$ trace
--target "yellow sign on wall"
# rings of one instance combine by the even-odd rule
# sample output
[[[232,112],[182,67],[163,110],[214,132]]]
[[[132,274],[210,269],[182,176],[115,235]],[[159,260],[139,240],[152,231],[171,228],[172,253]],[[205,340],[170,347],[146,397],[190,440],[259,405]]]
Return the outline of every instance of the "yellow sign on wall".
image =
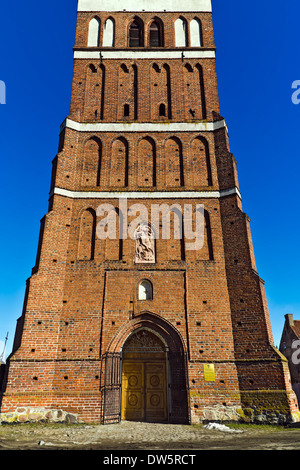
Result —
[[[204,378],[206,382],[215,382],[215,371],[214,364],[204,364]]]

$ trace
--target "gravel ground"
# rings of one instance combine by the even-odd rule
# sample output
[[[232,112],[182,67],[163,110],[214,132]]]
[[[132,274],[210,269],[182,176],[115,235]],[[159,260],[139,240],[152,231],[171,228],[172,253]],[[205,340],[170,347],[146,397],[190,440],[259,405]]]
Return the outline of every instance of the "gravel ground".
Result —
[[[207,429],[201,426],[188,426],[130,422],[122,421],[121,423],[106,426],[96,425],[38,424],[0,425],[0,450],[116,450],[143,450],[147,451],[154,450],[235,450],[300,450],[300,428],[287,428],[256,426],[241,426],[238,433],[235,427],[232,432]]]

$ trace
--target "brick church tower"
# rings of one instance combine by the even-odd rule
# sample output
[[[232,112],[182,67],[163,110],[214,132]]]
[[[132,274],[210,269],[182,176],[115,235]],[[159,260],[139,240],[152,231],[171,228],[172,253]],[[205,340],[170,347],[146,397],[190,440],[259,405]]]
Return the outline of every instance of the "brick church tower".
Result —
[[[284,421],[296,419],[298,408],[291,388],[287,362],[274,347],[264,285],[256,270],[248,218],[242,209],[235,157],[230,153],[226,123],[219,110],[211,0],[138,0],[79,0],[70,113],[61,127],[58,154],[54,159],[48,212],[42,220],[36,263],[27,284],[23,313],[18,321],[14,345],[2,390],[1,412],[18,420],[65,417],[68,413],[81,421],[109,423],[122,419],[154,422],[195,423],[202,420],[257,419]],[[187,227],[191,220],[196,228],[198,207],[205,231],[201,243],[190,246]],[[161,232],[169,214],[170,236],[163,237]],[[155,221],[146,219],[145,214],[152,214],[153,207],[160,209]],[[132,236],[126,230],[139,217]]]

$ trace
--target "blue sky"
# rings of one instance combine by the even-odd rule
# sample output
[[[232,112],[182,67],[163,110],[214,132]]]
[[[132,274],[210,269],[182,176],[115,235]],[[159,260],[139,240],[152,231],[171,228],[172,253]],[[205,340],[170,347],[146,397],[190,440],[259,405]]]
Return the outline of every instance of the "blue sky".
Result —
[[[299,207],[300,107],[293,104],[291,98],[293,81],[300,80],[299,24],[300,2],[295,0],[284,2],[277,0],[242,2],[238,0],[213,0],[215,33],[217,48],[217,66],[221,111],[229,128],[231,150],[237,159],[240,185],[243,198],[243,208],[250,218],[258,272],[265,281],[275,344],[279,344],[286,312],[294,314],[300,320],[299,257]],[[69,111],[73,64],[72,49],[74,42],[77,0],[53,0],[49,2],[32,1],[27,3],[17,0],[12,3],[4,2],[1,6],[0,48],[0,79],[5,82],[7,90],[7,105],[0,105],[0,151],[2,166],[0,192],[1,224],[0,239],[2,248],[0,270],[0,341],[9,330],[7,353],[10,353],[17,319],[21,314],[26,282],[35,263],[40,220],[47,211],[51,172],[51,163],[57,151],[59,127]]]

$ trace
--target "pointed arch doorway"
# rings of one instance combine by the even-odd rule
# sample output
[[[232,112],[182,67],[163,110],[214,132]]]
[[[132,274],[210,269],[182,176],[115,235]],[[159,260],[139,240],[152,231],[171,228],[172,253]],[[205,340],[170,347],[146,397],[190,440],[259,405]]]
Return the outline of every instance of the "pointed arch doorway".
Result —
[[[122,370],[122,393],[121,418],[125,420],[134,421],[157,422],[168,422],[168,388],[168,363],[167,359],[168,349],[162,338],[151,330],[143,327],[131,335],[126,341],[123,347],[122,354],[123,359]]]
[[[102,356],[101,407],[101,420],[103,424],[118,423],[121,419],[168,422],[174,424],[190,424],[190,410],[188,368],[188,357],[183,338],[171,323],[160,316],[150,312],[142,312],[125,323],[112,340],[107,350]],[[150,380],[154,375],[158,375],[159,369],[153,370],[146,365],[161,366],[161,382],[156,385],[157,379]],[[155,414],[148,405],[152,395],[158,395],[159,401],[157,397],[152,398],[152,407],[156,408]],[[134,371],[137,377],[128,382]],[[137,370],[130,370],[131,365]],[[153,393],[156,389],[160,393]]]

